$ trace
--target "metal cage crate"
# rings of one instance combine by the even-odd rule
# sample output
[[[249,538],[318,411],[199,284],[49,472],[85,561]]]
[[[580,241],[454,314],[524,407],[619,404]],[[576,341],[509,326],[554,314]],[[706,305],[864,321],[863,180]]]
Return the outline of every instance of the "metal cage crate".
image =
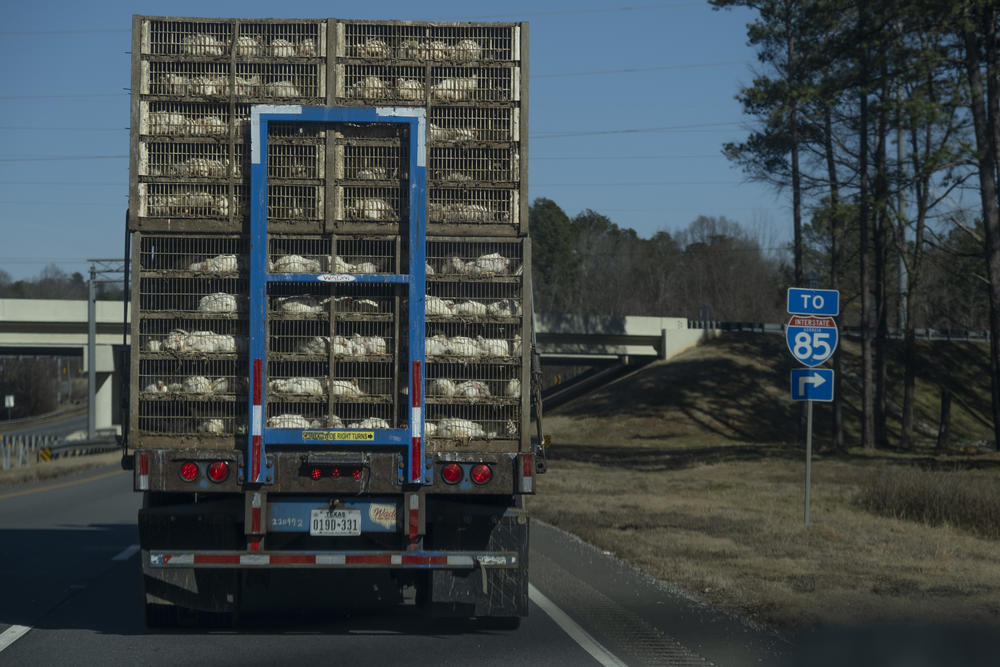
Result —
[[[447,146],[432,146],[429,150],[428,180],[437,184],[454,184],[460,186],[474,183],[494,185],[517,185],[520,177],[517,151],[507,147],[501,148],[491,148]]]
[[[172,142],[141,142],[138,160],[139,175],[150,178],[199,179],[228,179],[231,175],[233,166],[236,161],[230,158],[228,145],[213,143]]]
[[[520,26],[511,24],[476,25],[472,24],[437,24],[431,25],[402,22],[345,21],[337,25],[338,51],[337,56],[367,60],[402,59],[406,60],[466,62],[479,61],[518,61],[520,57]]]

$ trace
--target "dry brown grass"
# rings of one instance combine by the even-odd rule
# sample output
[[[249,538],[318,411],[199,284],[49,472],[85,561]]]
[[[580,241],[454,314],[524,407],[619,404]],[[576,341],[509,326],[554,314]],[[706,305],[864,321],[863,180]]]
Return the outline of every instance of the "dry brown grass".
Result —
[[[947,524],[937,526],[870,513],[856,501],[877,468],[912,462],[912,453],[850,451],[847,455],[817,455],[814,463],[810,527],[803,526],[804,450],[782,441],[794,434],[799,412],[786,397],[789,364],[787,350],[779,370],[772,370],[775,335],[754,353],[753,341],[705,346],[671,363],[654,365],[546,417],[545,430],[553,435],[548,474],[540,480],[540,492],[527,504],[532,515],[570,531],[711,604],[742,614],[770,628],[793,631],[832,624],[910,620],[1000,623],[1000,543]],[[980,453],[972,458],[957,451],[934,460],[924,451],[919,459],[951,467],[975,461],[981,478],[1000,485],[1000,455]],[[955,414],[952,425],[957,439],[988,438],[977,418]],[[983,396],[967,392],[962,401],[980,407]],[[926,392],[919,396],[934,410]]]
[[[121,452],[116,451],[88,456],[70,457],[15,468],[5,471],[0,470],[0,487],[43,481],[94,468],[106,466],[121,462]]]

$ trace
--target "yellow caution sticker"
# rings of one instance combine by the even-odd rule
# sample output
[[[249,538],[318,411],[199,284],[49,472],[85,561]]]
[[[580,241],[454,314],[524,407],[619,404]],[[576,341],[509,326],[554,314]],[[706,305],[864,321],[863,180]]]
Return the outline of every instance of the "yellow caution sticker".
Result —
[[[42,461],[47,461],[51,460],[51,448],[42,448],[39,452],[39,459]]]
[[[307,430],[302,433],[303,440],[310,441],[373,441],[375,435],[373,431],[331,431]]]

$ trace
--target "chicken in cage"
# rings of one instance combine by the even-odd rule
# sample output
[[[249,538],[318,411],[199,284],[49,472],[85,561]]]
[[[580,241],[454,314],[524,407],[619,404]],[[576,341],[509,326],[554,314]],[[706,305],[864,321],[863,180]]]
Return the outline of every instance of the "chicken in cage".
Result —
[[[334,379],[329,382],[330,394],[336,397],[359,397],[365,395],[360,387],[357,379],[348,380]]]
[[[219,313],[234,313],[238,311],[239,307],[237,296],[222,292],[218,292],[201,297],[198,307],[198,311],[202,312]]]
[[[215,418],[200,421],[196,429],[198,433],[214,435],[224,435],[226,432],[226,427],[223,419]]]
[[[397,78],[396,83],[396,97],[399,99],[414,101],[420,101],[424,99],[425,95],[425,89],[423,83],[417,80],[411,79]]]
[[[355,422],[348,424],[347,428],[360,429],[390,429],[391,426],[387,420],[383,418],[373,417],[369,417],[357,422]]]
[[[469,77],[459,77],[445,78],[431,86],[431,93],[433,98],[444,101],[456,101],[467,100],[471,98],[478,87],[478,78],[474,75]]]
[[[191,135],[206,136],[217,136],[229,134],[229,126],[223,118],[217,115],[209,115],[195,118],[190,121],[189,127]]]
[[[235,76],[235,95],[242,97],[248,97],[255,96],[261,85],[261,78],[257,75],[245,76],[247,77]]]
[[[461,202],[447,204],[433,203],[428,205],[428,217],[435,221],[450,223],[472,222],[477,223],[491,223],[496,221],[498,215],[486,206],[479,204],[473,204]]]
[[[475,141],[477,138],[477,133],[474,128],[460,127],[442,127],[430,122],[428,125],[428,138],[432,141]]]
[[[193,272],[208,273],[233,273],[243,268],[241,259],[234,254],[220,254],[202,261],[192,262],[187,269]]]
[[[508,275],[510,271],[511,260],[498,253],[497,252],[482,255],[474,260],[466,261],[458,257],[451,257],[445,261],[442,267],[442,273],[476,276],[489,276]]]
[[[316,57],[318,54],[318,50],[316,42],[313,38],[304,38],[295,45],[296,55],[298,57]]]
[[[391,96],[391,86],[387,84],[377,76],[369,75],[351,86],[348,91],[349,97],[357,99],[383,99]]]
[[[279,378],[273,379],[268,382],[268,390],[276,394],[289,395],[321,396],[325,394],[325,378],[320,379],[311,377],[291,377],[287,378]]]
[[[224,55],[225,51],[226,43],[217,39],[209,34],[198,33],[186,36],[181,40],[180,49],[182,53],[191,55],[208,56],[218,57]]]
[[[264,87],[264,95],[269,97],[284,98],[297,98],[302,96],[299,89],[293,81],[285,80],[280,80],[267,83]]]
[[[372,197],[364,197],[352,202],[348,209],[348,214],[351,218],[363,220],[370,220],[377,221],[394,219],[397,214],[391,205],[383,199]]]
[[[249,35],[242,35],[237,38],[234,47],[236,55],[240,57],[258,57],[267,54],[267,48],[258,37]]]
[[[508,381],[508,382],[505,388],[505,395],[510,398],[520,398],[521,394],[521,383],[519,379],[515,378]]]
[[[270,271],[276,273],[320,273],[323,267],[320,261],[308,258],[295,254],[279,256],[269,267]]]
[[[437,421],[436,437],[443,438],[463,439],[480,438],[484,438],[488,435],[481,425],[471,420],[458,418],[444,418]]]
[[[385,41],[375,38],[369,38],[362,43],[353,45],[350,51],[352,55],[356,57],[373,59],[384,58],[391,58],[393,54],[391,47]]]
[[[457,61],[463,62],[479,60],[482,53],[482,49],[479,43],[471,39],[462,39],[453,47],[452,58]]]
[[[227,334],[220,334],[210,331],[198,331],[190,332],[180,329],[173,329],[163,340],[153,339],[147,340],[147,350],[151,352],[158,352],[165,351],[177,354],[196,353],[232,353],[246,350],[246,337],[239,337]]]
[[[165,111],[154,111],[149,113],[148,120],[149,133],[156,135],[180,135],[187,134],[189,130],[189,123],[186,117],[181,113]]]
[[[225,177],[227,173],[227,163],[222,160],[207,158],[191,158],[187,160],[170,165],[167,170],[167,175],[180,178],[192,177],[199,178],[218,178]]]
[[[266,419],[266,425],[268,428],[285,429],[299,429],[318,428],[324,426],[320,420],[310,420],[299,414],[289,414],[285,413]]]
[[[270,47],[271,55],[274,57],[294,57],[296,54],[296,47],[294,43],[288,40],[281,38],[276,38],[271,41]]]

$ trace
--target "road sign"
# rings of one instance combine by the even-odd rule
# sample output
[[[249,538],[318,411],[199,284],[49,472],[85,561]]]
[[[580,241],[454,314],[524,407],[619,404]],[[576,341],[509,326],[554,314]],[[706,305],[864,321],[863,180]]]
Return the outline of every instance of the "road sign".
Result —
[[[831,356],[836,348],[838,340],[838,331],[834,319],[827,317],[816,317],[792,316],[786,328],[786,343],[793,356],[801,363],[810,367],[820,365]]]
[[[791,399],[797,401],[818,401],[829,402],[833,400],[834,371],[829,369],[819,369],[801,368],[791,370]]]
[[[4,407],[9,409],[14,407],[15,403],[15,395],[5,395],[4,400]]]
[[[791,314],[826,316],[835,316],[839,314],[839,290],[806,289],[802,288],[788,288],[787,295],[787,312]]]
[[[39,457],[40,461],[49,461],[52,457],[52,453],[50,448],[46,447],[39,450]]]

